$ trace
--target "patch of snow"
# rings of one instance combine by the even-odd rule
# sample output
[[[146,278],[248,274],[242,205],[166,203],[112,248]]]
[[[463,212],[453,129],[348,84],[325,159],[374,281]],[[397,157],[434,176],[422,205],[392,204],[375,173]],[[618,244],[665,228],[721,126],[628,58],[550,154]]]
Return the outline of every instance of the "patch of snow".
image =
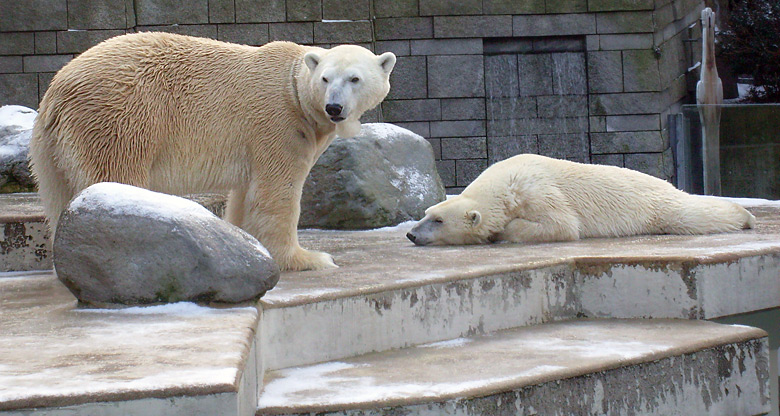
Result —
[[[389,140],[393,137],[399,135],[411,135],[419,139],[424,139],[423,137],[411,131],[396,125],[389,123],[365,123],[362,127],[366,127],[371,130],[371,132],[375,134],[381,138]]]
[[[335,233],[357,233],[378,232],[376,231],[384,232],[407,231],[413,227],[417,222],[416,220],[409,220],[396,225],[376,228],[372,229],[358,230],[350,230],[328,229],[321,229],[311,228],[301,229],[304,231],[314,233],[330,234]]]
[[[431,183],[430,178],[419,171],[415,169],[411,169],[404,167],[395,167],[395,173],[399,176],[396,178],[391,178],[390,183],[400,191],[407,195],[414,197],[420,201],[424,201],[427,190],[433,188],[434,184]]]
[[[605,358],[612,358],[616,356],[625,359],[637,358],[652,353],[661,352],[669,349],[671,346],[664,344],[659,344],[635,341],[598,340],[592,339],[586,342],[580,341],[575,341],[558,338],[551,338],[543,340],[531,340],[521,341],[522,348],[527,348],[548,351],[546,352],[555,351],[565,352],[568,354],[576,354],[584,359]]]
[[[28,151],[31,135],[27,130],[1,138],[0,139],[0,158],[6,159],[9,158],[13,159],[24,158],[26,159],[27,149]]]
[[[70,204],[70,208],[74,210],[90,210],[98,206],[109,212],[120,215],[133,215],[159,219],[171,219],[186,216],[193,216],[205,218],[215,218],[214,214],[199,204],[183,198],[156,192],[128,185],[111,182],[104,182],[90,186],[79,194]]]
[[[352,22],[356,22],[353,20],[333,20],[323,19],[322,22],[325,23],[339,23]]]
[[[455,339],[449,340],[431,343],[419,345],[418,348],[454,348],[462,346],[467,344],[473,341],[472,339],[468,338],[457,338]]]
[[[747,326],[748,325],[734,324],[729,325],[729,326],[737,328],[755,329],[755,327]]]
[[[401,223],[394,226],[390,226],[373,229],[368,231],[378,231],[387,232],[402,231],[406,231],[412,228],[418,221],[413,220],[409,220]],[[360,232],[366,232],[364,231],[357,231]]]
[[[347,380],[332,375],[339,371],[356,367],[355,365],[341,362],[330,362],[311,366],[290,368],[279,371],[280,377],[266,384],[263,388],[262,394],[258,402],[258,407],[271,407],[280,406],[288,404],[288,397],[294,393],[303,390],[317,390],[327,388],[330,383],[337,383],[342,380]]]
[[[282,280],[274,288],[270,290],[261,298],[264,303],[273,304],[279,302],[296,302],[321,298],[342,293],[344,289],[338,288],[308,289],[297,291],[290,290],[284,286],[284,280]]]
[[[75,309],[76,312],[89,313],[104,313],[138,315],[157,315],[196,316],[208,315],[227,311],[247,311],[258,312],[254,307],[244,307],[219,309],[201,306],[191,302],[178,302],[174,303],[161,305],[132,307],[119,309]]]
[[[36,111],[27,107],[15,105],[6,105],[1,107],[0,108],[0,127],[13,126],[17,127],[20,130],[27,130],[32,129],[35,118],[38,115]]]
[[[258,408],[323,404],[349,404],[374,402],[408,397],[429,398],[445,395],[455,395],[493,384],[503,383],[564,369],[565,367],[550,365],[538,366],[506,376],[470,380],[459,382],[440,382],[411,380],[407,382],[396,382],[380,383],[377,379],[362,372],[349,371],[358,366],[351,364],[336,362],[280,371],[280,377],[266,384],[258,402]]]

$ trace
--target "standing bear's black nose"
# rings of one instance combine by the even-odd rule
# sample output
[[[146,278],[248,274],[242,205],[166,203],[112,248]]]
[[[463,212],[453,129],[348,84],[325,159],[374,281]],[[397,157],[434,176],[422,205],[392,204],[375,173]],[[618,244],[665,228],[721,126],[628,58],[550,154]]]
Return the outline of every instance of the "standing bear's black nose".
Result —
[[[406,234],[406,236],[407,238],[414,243],[416,239],[416,236],[410,232]]]
[[[335,117],[340,115],[343,109],[342,105],[336,104],[327,104],[325,108],[326,111],[328,115]]]

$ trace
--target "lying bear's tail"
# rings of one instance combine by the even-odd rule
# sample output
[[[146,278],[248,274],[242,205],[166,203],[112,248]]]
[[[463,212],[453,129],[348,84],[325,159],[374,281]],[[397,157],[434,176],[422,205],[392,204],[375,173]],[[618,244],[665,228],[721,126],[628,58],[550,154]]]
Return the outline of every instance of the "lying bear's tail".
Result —
[[[669,228],[668,232],[675,234],[706,234],[737,231],[743,229],[755,228],[755,217],[743,207],[731,201],[710,197],[689,195],[689,198],[685,198],[678,214],[670,216]]]
[[[52,124],[49,119],[51,115],[46,112],[46,106],[42,103],[33,128],[29,152],[31,171],[38,187],[38,191],[53,237],[60,214],[65,208],[74,194],[64,172],[58,165],[57,139],[52,131]]]

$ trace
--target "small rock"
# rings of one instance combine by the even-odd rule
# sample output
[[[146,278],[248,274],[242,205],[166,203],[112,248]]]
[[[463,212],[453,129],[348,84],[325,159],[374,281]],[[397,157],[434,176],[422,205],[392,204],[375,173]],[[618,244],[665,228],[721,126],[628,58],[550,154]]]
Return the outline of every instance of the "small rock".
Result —
[[[444,200],[445,190],[436,168],[432,147],[428,141],[413,132],[391,124],[381,123],[362,124],[361,134],[354,138],[337,138],[315,164],[304,186],[299,225],[305,227],[336,229],[367,229],[395,225],[405,221],[421,219],[428,207]]]
[[[28,165],[28,152],[32,126],[37,112],[26,107],[10,105],[0,107],[0,192],[28,192],[34,189],[34,183]]]
[[[60,218],[54,241],[53,260],[58,278],[84,303],[100,306],[115,304],[141,304],[185,301],[208,302],[240,302],[257,299],[276,284],[279,278],[279,269],[268,252],[256,239],[240,229],[220,219],[199,204],[182,198],[115,183],[100,183],[88,187],[75,198]]]

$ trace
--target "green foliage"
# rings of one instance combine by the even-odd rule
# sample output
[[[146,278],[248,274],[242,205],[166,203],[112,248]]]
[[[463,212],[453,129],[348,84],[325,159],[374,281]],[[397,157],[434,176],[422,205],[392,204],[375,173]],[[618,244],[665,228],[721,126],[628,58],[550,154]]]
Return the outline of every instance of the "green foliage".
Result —
[[[753,75],[754,85],[750,97],[753,101],[764,102],[780,102],[780,0],[741,0],[735,2],[729,17],[729,30],[720,33],[721,55],[728,60],[735,73]]]

